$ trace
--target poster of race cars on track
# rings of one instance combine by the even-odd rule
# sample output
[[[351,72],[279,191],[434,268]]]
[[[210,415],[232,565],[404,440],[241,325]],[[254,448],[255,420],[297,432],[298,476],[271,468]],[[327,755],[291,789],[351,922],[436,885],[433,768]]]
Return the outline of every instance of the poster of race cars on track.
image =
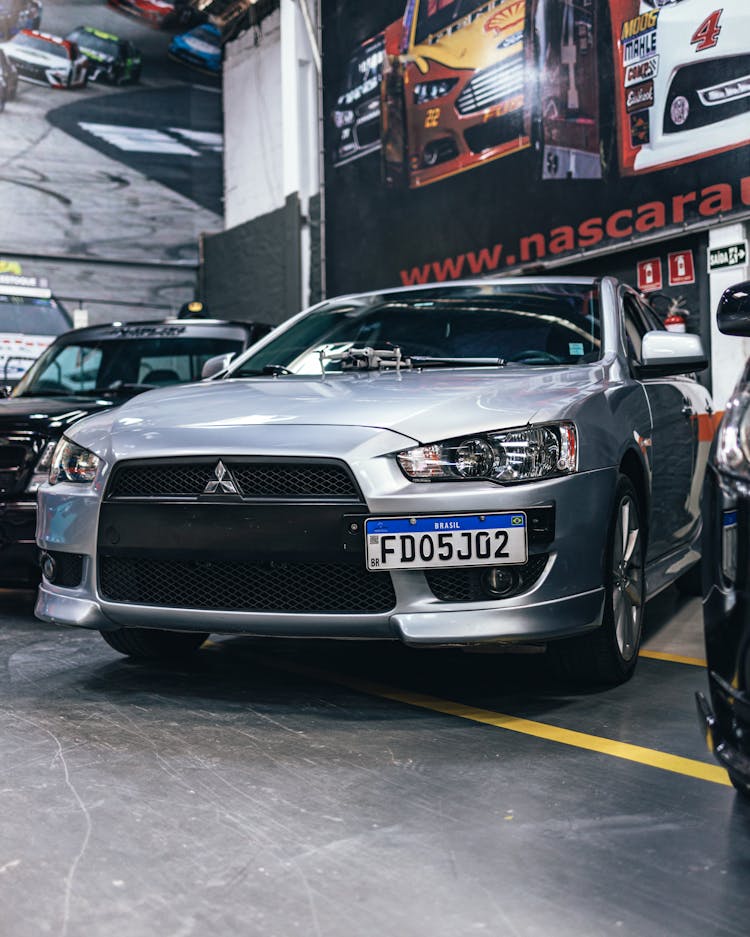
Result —
[[[184,0],[0,0],[0,253],[134,262],[197,262],[199,232],[222,227],[222,175],[221,28]]]
[[[750,214],[750,3],[746,0],[385,0],[375,5],[346,0],[323,0],[323,37],[328,285],[331,292],[398,284],[408,285],[525,269],[639,241]]]

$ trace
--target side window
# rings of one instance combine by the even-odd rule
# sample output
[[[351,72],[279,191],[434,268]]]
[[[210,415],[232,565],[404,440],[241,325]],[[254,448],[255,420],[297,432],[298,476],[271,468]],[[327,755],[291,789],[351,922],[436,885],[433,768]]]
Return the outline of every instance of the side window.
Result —
[[[663,323],[648,302],[642,301],[639,304],[640,311],[649,331],[664,331],[665,329]]]
[[[628,356],[637,363],[641,363],[641,349],[643,336],[647,330],[644,325],[635,299],[626,293],[623,298],[624,323]]]

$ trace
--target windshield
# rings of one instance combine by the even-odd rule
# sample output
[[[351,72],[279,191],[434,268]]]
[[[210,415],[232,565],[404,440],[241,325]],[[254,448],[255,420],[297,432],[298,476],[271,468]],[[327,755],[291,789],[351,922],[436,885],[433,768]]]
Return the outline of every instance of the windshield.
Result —
[[[117,56],[118,52],[118,47],[117,40],[104,38],[84,30],[79,31],[75,31],[69,35],[68,39],[78,44],[80,48],[107,56]]]
[[[46,53],[50,55],[68,58],[68,52],[65,46],[37,37],[29,35],[20,32],[13,40],[14,44]]]
[[[444,29],[457,20],[465,16],[480,7],[489,7],[488,0],[421,0],[417,16],[417,22],[415,34],[415,44],[421,44],[430,36]]]
[[[157,387],[200,379],[204,363],[212,357],[242,350],[242,342],[229,339],[177,338],[123,339],[112,338],[93,339],[68,344],[62,343],[51,346],[27,373],[15,389],[13,396],[58,395],[96,393],[114,390],[144,389],[148,386]]]
[[[381,80],[384,60],[384,36],[379,36],[375,40],[360,48],[350,61],[348,65],[345,82],[345,93],[339,97],[339,104],[353,105],[363,97],[372,93],[378,89]]]
[[[58,336],[70,328],[70,322],[66,313],[57,301],[51,298],[40,298],[0,294],[0,332],[33,335]]]
[[[376,294],[331,301],[311,311],[258,350],[242,357],[230,370],[226,377],[255,376],[267,369],[285,369],[293,374],[312,375],[342,370],[343,362],[334,358],[350,348],[401,349],[402,355],[447,360],[456,366],[495,361],[548,365],[588,362],[600,358],[601,346],[598,288],[581,284],[495,284]]]

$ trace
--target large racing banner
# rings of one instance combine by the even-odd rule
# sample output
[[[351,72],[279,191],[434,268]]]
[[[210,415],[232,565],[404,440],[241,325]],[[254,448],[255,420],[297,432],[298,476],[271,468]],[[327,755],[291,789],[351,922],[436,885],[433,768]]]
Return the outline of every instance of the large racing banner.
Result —
[[[742,0],[388,0],[374,5],[356,0],[323,0],[324,100],[326,115],[326,226],[328,293],[390,285],[416,284],[525,269],[704,227],[718,221],[750,215],[750,2]]]

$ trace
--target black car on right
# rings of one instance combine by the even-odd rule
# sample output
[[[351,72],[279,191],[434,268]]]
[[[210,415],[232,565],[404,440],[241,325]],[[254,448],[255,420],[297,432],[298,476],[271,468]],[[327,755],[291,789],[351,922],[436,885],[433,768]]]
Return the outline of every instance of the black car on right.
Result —
[[[699,718],[710,750],[727,770],[732,784],[742,796],[750,801],[750,364],[749,360],[728,404],[713,446],[706,477],[703,502],[703,547],[704,623],[710,700],[702,693],[697,694]],[[750,284],[749,280],[726,290],[721,299],[718,311],[718,328],[724,334],[750,337]]]

